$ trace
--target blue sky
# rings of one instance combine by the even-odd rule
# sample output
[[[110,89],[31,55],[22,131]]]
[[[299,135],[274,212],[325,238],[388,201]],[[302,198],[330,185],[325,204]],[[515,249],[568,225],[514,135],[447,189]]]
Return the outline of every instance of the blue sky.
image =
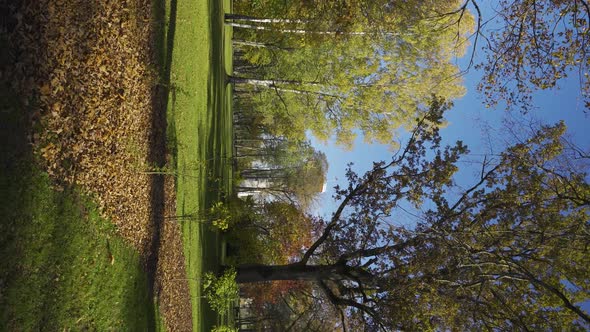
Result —
[[[489,109],[484,106],[481,96],[476,90],[476,86],[480,78],[480,73],[472,69],[465,77],[465,84],[467,88],[467,94],[462,98],[455,101],[454,106],[447,114],[448,126],[442,130],[442,135],[445,142],[451,144],[457,140],[461,140],[468,145],[471,152],[469,159],[475,161],[483,159],[483,154],[489,154],[489,136],[496,140],[507,134],[502,127],[502,122],[508,118],[527,119],[533,119],[548,124],[564,120],[574,141],[581,147],[590,147],[590,114],[585,114],[577,78],[573,77],[561,82],[559,90],[540,91],[536,93],[534,102],[539,109],[526,116],[514,111],[509,113],[501,109]],[[391,153],[386,145],[374,144],[368,144],[363,141],[362,134],[355,141],[354,149],[347,151],[334,144],[334,140],[330,140],[327,144],[323,144],[312,138],[312,144],[327,155],[329,164],[328,179],[328,190],[320,196],[317,208],[321,214],[328,214],[332,211],[335,204],[331,198],[333,186],[338,183],[345,184],[345,171],[347,163],[354,162],[354,169],[358,172],[363,172],[370,169],[373,161],[391,159]],[[469,169],[468,160],[464,160],[459,166]],[[496,152],[500,150],[501,142],[495,140]],[[469,178],[469,174],[462,172],[459,176]]]

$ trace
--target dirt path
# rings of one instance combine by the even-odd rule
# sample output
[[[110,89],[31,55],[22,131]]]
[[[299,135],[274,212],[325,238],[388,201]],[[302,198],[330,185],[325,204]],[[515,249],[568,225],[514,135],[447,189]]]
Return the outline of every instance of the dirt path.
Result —
[[[13,89],[30,109],[29,118],[33,131],[28,138],[41,163],[59,188],[76,185],[95,198],[103,215],[115,223],[120,234],[134,246],[145,260],[153,295],[159,295],[161,310],[169,331],[188,331],[191,325],[190,304],[185,274],[179,225],[164,222],[166,213],[174,215],[174,180],[150,173],[166,163],[165,131],[166,127],[165,106],[162,100],[165,93],[156,83],[158,79],[154,45],[158,25],[152,22],[152,0],[123,1],[59,0],[14,1],[0,0],[0,8],[9,13],[0,25],[8,39],[1,42],[8,45],[7,62],[11,65],[0,72],[0,79],[10,81]]]

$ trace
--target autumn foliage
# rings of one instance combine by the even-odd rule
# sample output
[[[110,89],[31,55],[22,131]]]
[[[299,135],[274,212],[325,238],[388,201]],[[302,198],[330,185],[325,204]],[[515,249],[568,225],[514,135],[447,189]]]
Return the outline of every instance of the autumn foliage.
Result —
[[[308,247],[311,243],[312,239],[311,235],[312,220],[292,204],[277,202],[266,204],[265,211],[266,215],[271,224],[268,244],[274,247],[273,259],[280,263],[288,263],[290,258],[299,254],[303,248]]]
[[[288,295],[289,293],[294,291],[308,289],[311,285],[305,281],[289,280],[281,280],[277,281],[256,283],[246,284],[242,286],[245,297],[252,299],[252,307],[259,313],[263,312],[265,305],[269,305],[276,304]]]
[[[233,241],[238,243],[238,263],[246,263],[263,262],[269,264],[288,264],[296,257],[301,254],[302,250],[310,246],[312,241],[312,233],[317,226],[312,218],[305,214],[296,205],[278,201],[264,203],[258,212],[248,215],[242,212],[240,224],[236,225],[233,234]],[[254,308],[260,312],[266,305],[275,303],[292,291],[304,289],[310,285],[303,282],[290,280],[251,284],[242,286],[245,296],[252,299]],[[246,230],[254,230],[252,233]]]

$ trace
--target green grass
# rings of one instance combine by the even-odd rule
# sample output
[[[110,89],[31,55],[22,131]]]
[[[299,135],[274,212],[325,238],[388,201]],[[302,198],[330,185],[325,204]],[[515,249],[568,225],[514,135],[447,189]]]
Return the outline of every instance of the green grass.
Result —
[[[165,322],[159,310],[159,306],[157,302],[158,301],[154,301],[154,308],[155,326],[153,330],[156,332],[166,332],[166,327]]]
[[[0,218],[0,331],[70,330],[96,330],[145,331],[153,328],[156,314],[152,301],[148,296],[148,282],[136,252],[116,235],[112,223],[100,217],[96,205],[74,189],[59,191],[54,190],[47,175],[34,166],[32,154],[26,143],[27,124],[24,118],[24,110],[4,86],[0,98]]]
[[[169,73],[162,76],[170,78],[165,84],[169,86],[168,106],[169,140],[174,140],[177,180],[177,216],[202,215],[211,204],[223,198],[231,189],[231,164],[229,160],[232,151],[231,128],[231,88],[225,84],[226,68],[231,68],[231,30],[223,27],[223,10],[229,10],[230,1],[202,0],[197,1],[181,0],[167,0],[166,4],[167,30],[162,47],[166,58],[164,62],[169,64]],[[193,331],[208,331],[220,320],[202,298],[201,279],[205,271],[218,271],[220,264],[220,235],[197,221],[189,218],[182,221],[184,252],[186,259],[193,314]]]

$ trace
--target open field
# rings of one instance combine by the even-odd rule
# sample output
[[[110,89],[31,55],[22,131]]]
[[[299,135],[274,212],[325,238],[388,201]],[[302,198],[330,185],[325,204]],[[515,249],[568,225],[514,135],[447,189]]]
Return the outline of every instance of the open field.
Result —
[[[231,88],[225,84],[226,68],[231,66],[230,31],[223,31],[223,11],[230,9],[230,1],[139,1],[125,3],[88,1],[17,3],[10,6],[1,1],[0,47],[9,50],[0,57],[1,101],[1,193],[0,253],[3,257],[0,275],[0,330],[73,329],[110,330],[188,330],[207,330],[220,321],[201,298],[200,277],[204,271],[218,270],[220,262],[220,236],[189,216],[202,215],[208,206],[231,192],[231,172],[229,160],[231,150]]]

